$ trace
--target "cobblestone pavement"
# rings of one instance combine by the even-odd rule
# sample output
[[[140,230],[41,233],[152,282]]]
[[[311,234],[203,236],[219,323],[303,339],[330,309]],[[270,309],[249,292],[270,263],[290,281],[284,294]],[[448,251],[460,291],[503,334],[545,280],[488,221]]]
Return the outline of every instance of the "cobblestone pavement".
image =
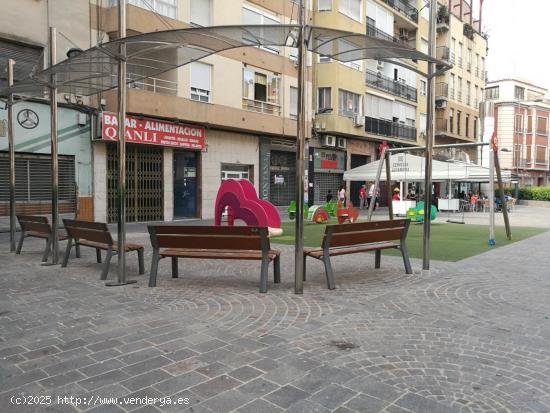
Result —
[[[424,412],[550,412],[550,232],[458,263],[434,263],[430,274],[419,274],[420,262],[413,260],[414,276],[405,275],[399,258],[383,257],[381,270],[374,270],[374,256],[356,255],[335,259],[337,290],[326,290],[321,263],[310,261],[304,295],[293,295],[293,249],[282,245],[282,285],[271,285],[268,294],[258,294],[259,263],[187,260],[180,263],[180,279],[170,278],[170,262],[161,262],[158,288],[147,288],[147,277],[137,275],[136,257],[128,256],[129,274],[139,282],[125,287],[106,288],[100,280],[94,251],[85,248],[81,259],[71,259],[68,268],[39,266],[41,241],[28,240],[20,257],[7,252],[7,237],[0,236],[0,412],[125,412],[318,412],[382,412],[387,413]],[[34,402],[53,400],[51,405],[15,406],[13,396],[43,396]],[[155,405],[132,404],[123,396],[160,398]],[[79,405],[58,404],[58,396],[81,397]],[[99,398],[118,397],[118,405],[93,405]],[[150,245],[144,234],[130,234],[131,241]],[[164,396],[187,404],[161,406]],[[113,264],[111,278],[117,273]]]

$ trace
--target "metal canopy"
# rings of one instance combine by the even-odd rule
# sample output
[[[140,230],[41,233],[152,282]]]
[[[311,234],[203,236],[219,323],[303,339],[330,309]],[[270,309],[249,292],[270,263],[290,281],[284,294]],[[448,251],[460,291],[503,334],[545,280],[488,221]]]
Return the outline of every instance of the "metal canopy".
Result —
[[[240,25],[238,26],[221,26],[180,29],[140,34],[115,40],[89,49],[74,57],[67,59],[28,78],[0,91],[0,96],[6,96],[10,94],[33,97],[43,97],[48,94],[53,81],[59,93],[72,93],[85,96],[96,94],[117,87],[118,62],[121,57],[127,64],[127,72],[133,75],[130,82],[156,76],[163,73],[213,54],[234,48],[260,46],[279,46],[298,47],[300,25]],[[433,58],[404,44],[362,34],[306,25],[304,34],[309,51],[319,53],[337,61],[346,62],[365,59],[405,59],[420,60],[435,63],[445,68],[451,68],[448,64]],[[120,44],[127,46],[125,56],[120,55]]]

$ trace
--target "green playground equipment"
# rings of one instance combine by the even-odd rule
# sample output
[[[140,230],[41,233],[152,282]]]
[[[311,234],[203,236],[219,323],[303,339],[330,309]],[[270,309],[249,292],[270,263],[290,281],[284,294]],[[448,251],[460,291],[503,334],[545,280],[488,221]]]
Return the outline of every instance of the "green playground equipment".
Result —
[[[419,201],[414,208],[410,208],[407,212],[407,218],[414,222],[422,222],[424,219],[424,201]],[[436,218],[437,214],[437,209],[435,205],[431,205],[430,214],[430,221],[432,221]]]
[[[336,217],[337,201],[331,201],[326,203],[322,206],[328,213],[331,217]],[[288,214],[290,220],[294,220],[296,213],[296,203],[293,199],[287,209]],[[309,213],[309,207],[304,204],[304,217],[307,218]]]

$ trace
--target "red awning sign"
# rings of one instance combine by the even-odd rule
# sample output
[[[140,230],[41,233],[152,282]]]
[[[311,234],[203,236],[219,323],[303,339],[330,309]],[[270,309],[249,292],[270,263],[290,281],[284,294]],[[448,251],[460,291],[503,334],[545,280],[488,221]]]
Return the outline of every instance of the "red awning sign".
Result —
[[[201,150],[205,148],[205,130],[203,127],[147,118],[140,118],[128,115],[126,117],[126,142],[157,145]],[[116,113],[106,112],[102,112],[102,139],[108,141],[118,141],[118,121]]]

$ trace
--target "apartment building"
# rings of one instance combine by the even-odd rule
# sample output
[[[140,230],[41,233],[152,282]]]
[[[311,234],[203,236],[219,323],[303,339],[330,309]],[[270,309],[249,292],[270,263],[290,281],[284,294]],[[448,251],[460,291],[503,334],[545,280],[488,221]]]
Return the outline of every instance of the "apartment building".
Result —
[[[399,146],[416,145],[419,134],[425,134],[425,117],[422,125],[421,113],[425,113],[425,103],[419,99],[426,93],[426,83],[414,71],[395,64],[373,60],[358,61],[344,64],[322,56],[314,56],[314,137],[310,144],[310,159],[314,162],[310,169],[310,175],[315,181],[313,198],[315,202],[322,202],[328,190],[333,190],[341,184],[343,171],[378,159],[380,144],[390,144]],[[427,38],[423,41],[419,34],[419,18],[422,13],[427,28],[427,10],[418,10],[423,1],[389,0],[315,0],[313,18],[315,25],[363,33],[379,38],[409,45],[427,52]],[[361,182],[351,182],[348,187],[352,202],[358,204],[358,193]],[[322,159],[333,159],[338,162],[322,163]],[[417,63],[406,61],[414,67],[418,67]]]
[[[518,177],[518,181],[521,186],[546,186],[550,183],[549,144],[549,132],[550,100],[548,96],[548,90],[524,80],[512,79],[504,79],[488,82],[485,93],[485,99],[495,102],[495,126],[497,134],[500,164],[502,169],[509,170]]]
[[[435,94],[436,100],[435,131],[435,144],[441,144],[475,142],[479,136],[479,104],[483,99],[487,75],[486,68],[487,40],[481,31],[481,18],[474,18],[474,12],[472,2],[477,0],[439,0],[439,8],[437,14],[437,42],[436,55],[439,59],[447,61],[454,65],[452,69],[436,78]],[[471,148],[465,152],[470,160],[475,161],[477,151]]]
[[[0,16],[0,89],[7,85],[6,68],[8,59],[15,59],[14,76],[16,82],[27,77],[34,70],[39,70],[48,64],[48,25],[56,26],[58,32],[57,61],[65,59],[67,50],[75,46],[86,50],[91,44],[89,22],[90,16],[88,2],[76,2],[72,0],[41,1],[33,0],[3,0]],[[16,196],[18,213],[49,213],[51,209],[50,192],[51,179],[50,162],[50,110],[48,101],[43,99],[32,99],[18,102],[14,106],[15,147],[16,153]],[[79,204],[81,218],[93,218],[92,208],[93,192],[91,146],[93,116],[83,98],[72,95],[60,95],[59,100],[58,122],[59,138],[59,206],[61,212],[74,212]],[[0,136],[0,216],[9,215],[9,164],[7,152],[8,144],[5,131]],[[0,125],[7,119],[7,109],[0,105]]]

